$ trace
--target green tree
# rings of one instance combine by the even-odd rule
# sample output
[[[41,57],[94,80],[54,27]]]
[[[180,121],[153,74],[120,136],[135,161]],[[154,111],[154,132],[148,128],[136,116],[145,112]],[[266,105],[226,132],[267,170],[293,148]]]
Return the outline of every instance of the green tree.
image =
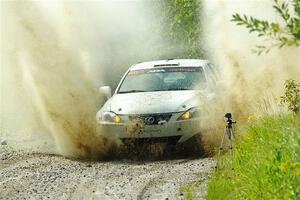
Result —
[[[165,29],[166,38],[170,44],[173,44],[172,50],[173,54],[172,56],[178,57],[193,58],[197,58],[203,54],[200,43],[201,29],[200,16],[200,0],[164,0],[160,2],[163,15],[163,22]]]
[[[277,47],[281,48],[285,46],[300,46],[300,0],[288,0],[283,2],[278,0],[274,0],[273,8],[277,14],[279,14],[283,22],[284,23],[274,22],[270,22],[266,20],[262,20],[255,18],[251,16],[244,15],[242,16],[237,13],[233,15],[232,21],[239,25],[245,26],[251,34],[253,32],[258,34],[259,37],[263,37],[269,41],[269,43],[265,45],[257,45],[254,51],[260,55],[262,52],[268,53],[272,48]]]

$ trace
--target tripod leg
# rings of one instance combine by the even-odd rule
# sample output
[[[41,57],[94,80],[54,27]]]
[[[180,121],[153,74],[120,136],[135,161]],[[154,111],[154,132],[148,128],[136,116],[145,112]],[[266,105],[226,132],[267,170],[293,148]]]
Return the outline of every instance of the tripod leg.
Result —
[[[223,146],[224,140],[226,133],[226,128],[224,134],[225,135],[223,135],[220,146],[220,149],[219,154],[222,149],[223,151]]]
[[[223,146],[224,140],[226,133],[226,128],[225,130],[221,141],[219,150],[217,160],[216,167],[215,168],[217,169],[220,156],[222,149],[223,151]]]
[[[226,134],[227,132],[229,147],[231,156],[232,154],[233,156],[232,146],[231,131],[231,130],[228,126],[226,129]]]
[[[232,136],[231,138],[232,134],[232,130],[229,126],[226,130],[227,132],[229,144],[230,152],[232,159],[232,170],[234,170],[234,162],[233,151],[232,140]]]

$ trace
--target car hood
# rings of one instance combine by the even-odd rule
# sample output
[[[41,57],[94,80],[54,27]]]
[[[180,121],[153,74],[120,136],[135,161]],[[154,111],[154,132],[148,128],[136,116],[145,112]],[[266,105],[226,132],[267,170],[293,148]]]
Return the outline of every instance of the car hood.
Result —
[[[161,113],[180,112],[184,111],[188,109],[199,105],[199,98],[197,98],[197,92],[193,90],[189,90],[185,91],[167,91],[145,92],[134,93],[122,94],[115,94],[106,104],[103,108],[103,110],[108,110],[112,111],[118,114],[140,114]]]

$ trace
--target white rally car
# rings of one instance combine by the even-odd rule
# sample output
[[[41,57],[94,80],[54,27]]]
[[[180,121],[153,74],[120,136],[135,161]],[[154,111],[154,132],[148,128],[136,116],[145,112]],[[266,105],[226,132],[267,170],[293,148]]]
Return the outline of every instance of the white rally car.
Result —
[[[206,96],[206,100],[214,99],[215,95],[213,89],[216,82],[216,76],[215,71],[208,60],[190,59],[170,59],[168,60],[153,61],[136,64],[129,68],[121,80],[113,95],[109,86],[100,87],[100,91],[106,95],[108,99],[101,109],[97,112],[96,119],[98,124],[98,128],[102,131],[120,139],[123,141],[134,138],[138,140],[147,141],[176,143],[183,143],[200,132],[201,110],[204,104],[199,97],[199,93]]]

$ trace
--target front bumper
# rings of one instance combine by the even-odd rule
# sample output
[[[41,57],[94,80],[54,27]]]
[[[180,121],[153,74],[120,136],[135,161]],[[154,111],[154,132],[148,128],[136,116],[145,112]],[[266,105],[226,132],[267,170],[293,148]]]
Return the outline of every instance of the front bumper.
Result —
[[[147,141],[147,139],[151,139],[155,141],[159,141],[164,140],[168,141],[168,138],[173,140],[177,140],[177,143],[181,143],[187,140],[196,134],[200,132],[200,118],[192,118],[188,120],[184,120],[176,121],[176,120],[180,114],[174,114],[168,122],[158,125],[159,124],[153,125],[146,125],[142,122],[138,121],[130,121],[123,123],[115,123],[99,121],[97,127],[97,132],[103,132],[106,134],[108,134],[123,140],[135,138],[141,139]]]

